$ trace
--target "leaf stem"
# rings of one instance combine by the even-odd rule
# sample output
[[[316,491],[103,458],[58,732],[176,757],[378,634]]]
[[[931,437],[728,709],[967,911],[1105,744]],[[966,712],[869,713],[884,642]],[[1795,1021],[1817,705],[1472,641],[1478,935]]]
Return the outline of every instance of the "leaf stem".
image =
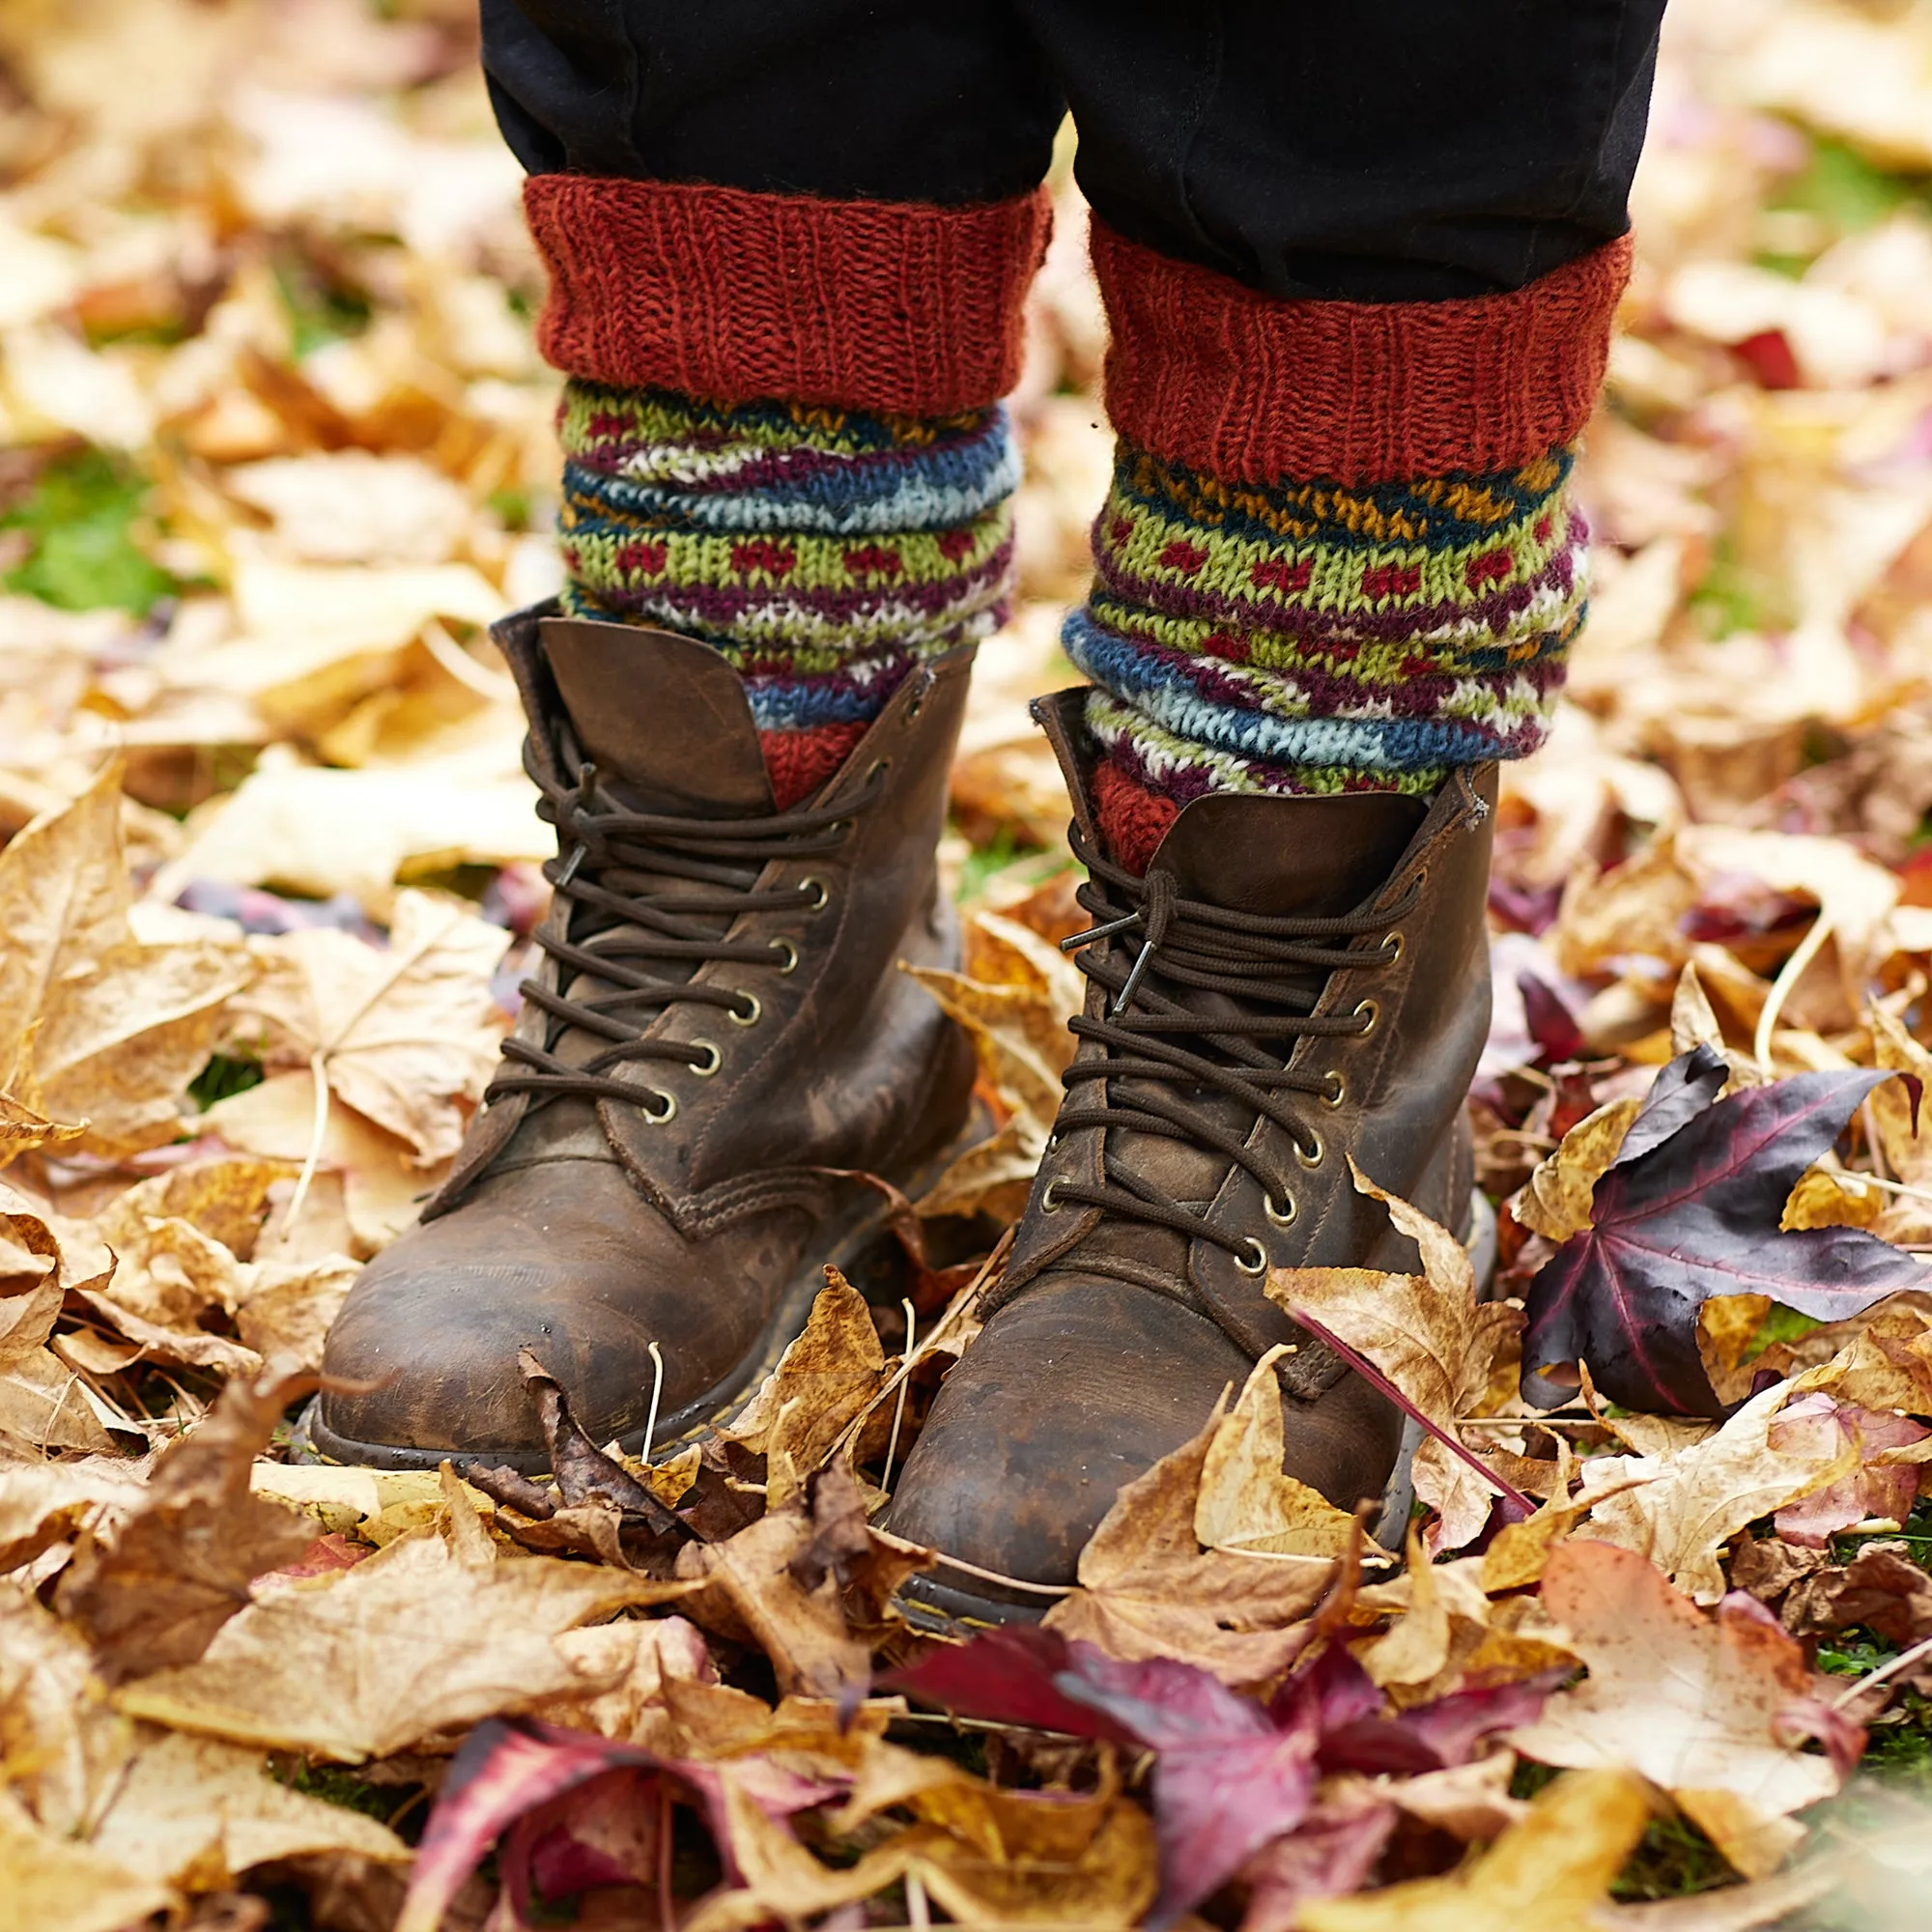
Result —
[[[1791,990],[1816,956],[1833,928],[1833,917],[1828,909],[1821,905],[1817,918],[1778,972],[1760,1013],[1753,1039],[1752,1054],[1768,1076],[1771,1071],[1772,1037],[1783,1006]]]
[[[1928,1636],[1854,1682],[1849,1688],[1833,1700],[1832,1709],[1843,1710],[1864,1691],[1886,1681],[1925,1657],[1932,1656],[1932,1636]]]
[[[1493,1491],[1533,1516],[1537,1504],[1492,1469],[1473,1452],[1418,1408],[1385,1375],[1302,1308],[1296,1305],[1291,1312],[1295,1320],[1330,1348],[1420,1426],[1481,1477]]]
[[[910,1383],[909,1375],[900,1378],[893,1423],[880,1484],[880,1489],[890,1494],[892,1472],[895,1459]],[[907,1368],[917,1359],[916,1342],[916,1310],[911,1297],[904,1297],[901,1302],[906,1323],[902,1359]]]
[[[293,1235],[320,1162],[326,1142],[330,1107],[330,1093],[325,1050],[318,1048],[310,1057],[310,1068],[315,1094],[313,1120],[310,1143],[283,1222],[284,1236]]]

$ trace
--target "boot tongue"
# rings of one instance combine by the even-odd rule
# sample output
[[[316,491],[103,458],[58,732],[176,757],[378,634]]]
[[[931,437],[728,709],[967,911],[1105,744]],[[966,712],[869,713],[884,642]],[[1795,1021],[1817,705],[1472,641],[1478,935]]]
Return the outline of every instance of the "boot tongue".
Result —
[[[1353,910],[1386,883],[1428,815],[1428,801],[1395,793],[1360,793],[1289,799],[1266,794],[1212,793],[1190,802],[1180,812],[1153,855],[1149,869],[1170,871],[1179,896],[1248,914],[1331,917]]]
[[[630,810],[682,816],[741,818],[773,814],[776,807],[754,722],[738,672],[712,646],[666,631],[573,618],[549,618],[540,627],[542,648],[582,755],[594,762],[617,801]]]

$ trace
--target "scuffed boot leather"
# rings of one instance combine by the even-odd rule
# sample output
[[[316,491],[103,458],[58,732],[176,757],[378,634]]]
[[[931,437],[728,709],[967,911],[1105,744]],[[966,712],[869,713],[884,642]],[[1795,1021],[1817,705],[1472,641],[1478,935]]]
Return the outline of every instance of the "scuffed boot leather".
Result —
[[[1079,1551],[1122,1487],[1199,1432],[1218,1397],[1277,1342],[1295,1347],[1282,1364],[1289,1470],[1346,1509],[1383,1492],[1402,1440],[1400,1412],[1265,1298],[1269,1266],[1345,1265],[1414,1270],[1417,1252],[1350,1183],[1349,1156],[1372,1179],[1459,1233],[1468,1218],[1473,1164],[1462,1107],[1489,1028],[1490,983],[1485,920],[1495,767],[1457,775],[1432,801],[1377,793],[1318,797],[1218,793],[1190,801],[1165,835],[1143,881],[1106,862],[1085,786],[1088,759],[1077,691],[1037,705],[1074,797],[1073,848],[1093,873],[1079,893],[1095,931],[1077,956],[1090,985],[1065,1095],[1005,1275],[981,1306],[986,1324],[944,1383],[891,1505],[890,1529],[982,1570],[1040,1584],[1071,1583]],[[914,1603],[968,1619],[1037,1615],[1044,1605],[942,1565],[907,1588]]]
[[[527,1346],[561,1383],[593,1439],[641,1447],[659,1346],[665,1369],[656,1439],[668,1440],[746,1393],[802,1324],[828,1261],[849,1264],[881,1229],[888,1197],[859,1174],[907,1182],[944,1151],[966,1120],[974,1073],[969,1044],[897,963],[953,962],[957,929],[934,859],[972,653],[964,648],[910,672],[839,772],[808,803],[778,812],[740,678],[710,646],[664,632],[535,613],[510,618],[497,631],[532,721],[525,759],[560,838],[553,902],[521,1018],[449,1179],[411,1229],[362,1272],[329,1334],[324,1373],[366,1392],[327,1391],[309,1428],[324,1455],[384,1466],[429,1466],[452,1452],[541,1469],[546,1451],[516,1365]]]

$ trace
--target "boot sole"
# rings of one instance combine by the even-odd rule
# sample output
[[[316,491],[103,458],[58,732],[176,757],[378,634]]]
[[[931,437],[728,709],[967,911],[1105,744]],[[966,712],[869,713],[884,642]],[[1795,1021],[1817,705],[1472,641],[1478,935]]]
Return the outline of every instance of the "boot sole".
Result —
[[[730,1376],[680,1408],[659,1414],[654,1435],[659,1457],[680,1449],[706,1430],[725,1427],[746,1405],[806,1325],[829,1264],[856,1282],[870,1272],[867,1264],[892,1250],[891,1205],[869,1187],[868,1198],[843,1224],[836,1224],[832,1246],[800,1271],[784,1289],[756,1344]],[[484,1462],[511,1466],[526,1476],[548,1474],[547,1457],[510,1454],[488,1449],[422,1449],[359,1441],[334,1433],[321,1418],[319,1395],[306,1405],[288,1441],[289,1461],[396,1470],[436,1470],[443,1463]],[[948,1146],[900,1185],[914,1201],[962,1153],[988,1136],[992,1126],[977,1100],[967,1123]],[[648,1460],[644,1427],[615,1438],[623,1455]]]
[[[989,1597],[923,1575],[910,1580],[895,1600],[895,1607],[911,1627],[929,1635],[962,1638],[1010,1623],[1039,1621],[1060,1598],[1043,1594],[1037,1603],[1017,1603]],[[1369,1535],[1385,1548],[1400,1548],[1414,1503],[1412,1461],[1425,1434],[1411,1418],[1406,1422],[1396,1459]],[[1478,1189],[1472,1189],[1469,1230],[1463,1241],[1475,1269],[1477,1300],[1490,1299],[1498,1259],[1495,1209]]]

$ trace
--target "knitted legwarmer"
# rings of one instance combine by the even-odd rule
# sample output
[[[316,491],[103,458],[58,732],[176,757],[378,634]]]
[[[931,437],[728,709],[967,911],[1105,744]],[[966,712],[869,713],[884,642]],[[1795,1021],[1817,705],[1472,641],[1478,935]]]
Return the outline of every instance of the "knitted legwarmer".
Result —
[[[994,407],[938,420],[769,402],[719,408],[666,390],[621,389],[581,380],[569,383],[559,419],[566,463],[560,534],[568,580],[562,602],[572,614],[660,625],[714,643],[744,677],[781,809],[811,793],[840,765],[913,663],[990,633],[1003,618],[1011,567],[1010,499],[1019,465],[1004,411]]]
[[[1582,619],[1586,528],[1563,495],[1572,454],[1559,449],[1514,471],[1351,491],[1327,486],[1233,486],[1122,446],[1109,500],[1094,528],[1095,586],[1063,631],[1067,655],[1094,681],[1087,723],[1107,756],[1096,789],[1111,834],[1128,863],[1143,864],[1182,803],[1208,790],[1434,792],[1454,766],[1525,755],[1543,742],[1568,647]]]
[[[1584,609],[1587,530],[1566,496],[1576,440],[1596,395],[1629,251],[1617,242],[1512,295],[1435,304],[1271,301],[1203,269],[1166,262],[1095,223],[1094,256],[1114,332],[1107,372],[1109,412],[1121,437],[1111,496],[1094,526],[1095,583],[1062,634],[1068,656],[1093,681],[1086,721],[1103,755],[1093,783],[1102,827],[1122,863],[1143,867],[1182,805],[1208,790],[1433,792],[1455,767],[1527,754],[1542,742]]]
[[[1009,501],[1018,464],[1000,399],[1019,375],[1026,293],[1051,225],[1044,192],[969,208],[846,200],[569,173],[533,176],[526,185],[526,213],[551,281],[537,338],[547,358],[570,378],[563,402],[565,607],[578,614],[662,625],[714,643],[744,675],[781,806],[805,798],[835,772],[913,663],[991,632],[1003,613],[1010,558]]]

